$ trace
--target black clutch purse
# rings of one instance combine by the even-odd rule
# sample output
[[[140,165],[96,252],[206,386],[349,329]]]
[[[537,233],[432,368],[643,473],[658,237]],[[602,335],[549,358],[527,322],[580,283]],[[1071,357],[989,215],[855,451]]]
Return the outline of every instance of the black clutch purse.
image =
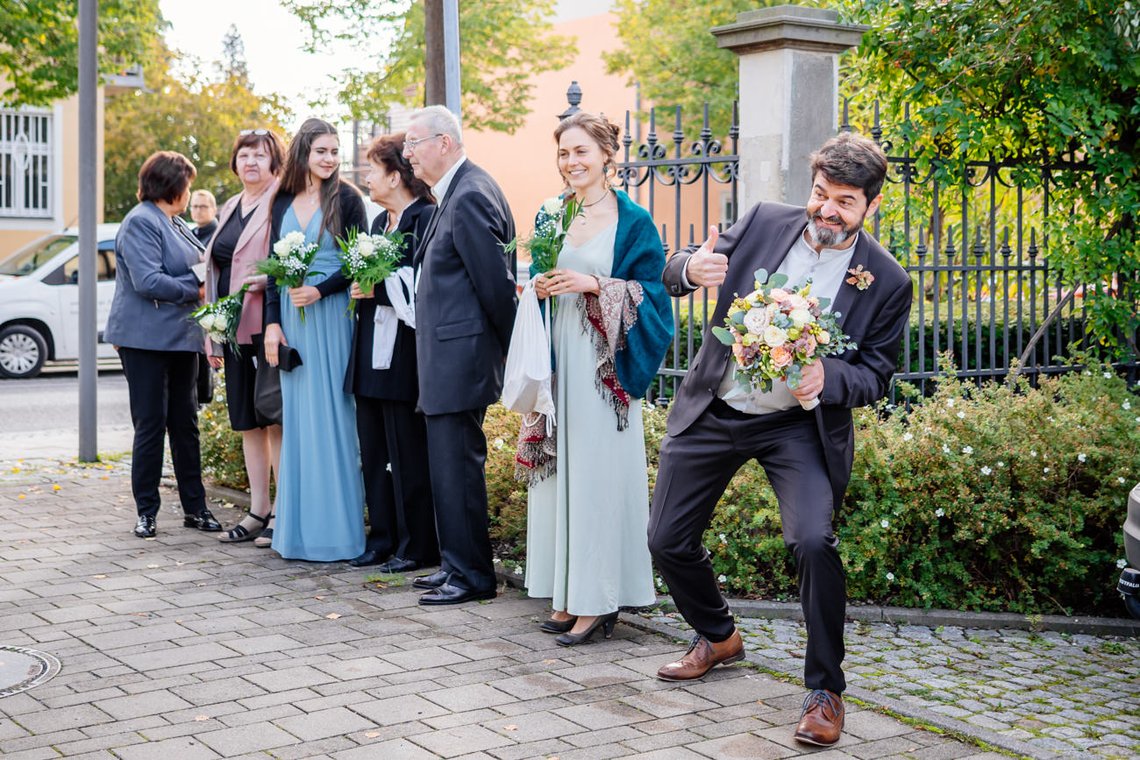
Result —
[[[302,359],[297,349],[286,345],[280,345],[278,351],[279,359],[278,368],[282,371],[289,372],[303,364]]]

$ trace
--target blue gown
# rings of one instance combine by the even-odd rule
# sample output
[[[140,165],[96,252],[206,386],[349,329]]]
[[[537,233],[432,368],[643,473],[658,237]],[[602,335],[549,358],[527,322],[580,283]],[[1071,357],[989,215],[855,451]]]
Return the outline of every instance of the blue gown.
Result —
[[[304,364],[290,372],[280,372],[283,410],[283,436],[276,499],[276,519],[272,548],[285,558],[318,561],[348,560],[365,551],[363,486],[353,398],[342,389],[351,346],[353,323],[346,310],[349,302],[347,290],[331,294],[304,308],[305,322],[283,286],[281,290],[281,324],[287,343],[298,350]],[[319,208],[303,231],[309,243],[319,239],[319,247],[305,284],[315,286],[340,268],[337,247],[332,237],[321,229],[322,215]],[[283,218],[280,236],[302,229],[291,205]]]

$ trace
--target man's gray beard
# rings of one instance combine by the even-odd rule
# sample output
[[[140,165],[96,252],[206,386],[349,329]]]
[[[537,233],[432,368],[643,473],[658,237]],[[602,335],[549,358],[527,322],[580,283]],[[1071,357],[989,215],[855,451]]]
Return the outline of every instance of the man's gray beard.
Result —
[[[809,219],[807,228],[810,236],[815,244],[824,247],[835,247],[847,240],[852,231],[842,227],[838,231],[822,228],[817,224],[814,217]]]

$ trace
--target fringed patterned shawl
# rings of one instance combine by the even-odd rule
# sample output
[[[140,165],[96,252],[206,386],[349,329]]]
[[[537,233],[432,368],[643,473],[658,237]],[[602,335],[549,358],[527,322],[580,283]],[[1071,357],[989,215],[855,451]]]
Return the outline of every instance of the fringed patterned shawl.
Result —
[[[587,294],[578,299],[579,318],[584,331],[590,335],[595,355],[595,385],[602,398],[614,409],[617,429],[624,430],[628,424],[629,405],[643,397],[655,376],[673,336],[673,324],[669,298],[661,281],[665,258],[662,244],[651,215],[619,190],[614,190],[619,208],[611,277],[599,277],[600,295]],[[542,414],[523,419],[516,457],[516,476],[530,485],[555,472],[556,449],[553,431],[548,435],[546,421]]]

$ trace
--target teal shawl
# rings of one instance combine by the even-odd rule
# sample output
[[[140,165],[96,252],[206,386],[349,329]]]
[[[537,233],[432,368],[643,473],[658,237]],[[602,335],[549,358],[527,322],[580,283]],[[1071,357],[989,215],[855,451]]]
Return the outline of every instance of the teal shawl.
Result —
[[[637,308],[637,318],[626,334],[622,346],[617,350],[614,361],[619,389],[609,388],[619,396],[623,393],[635,398],[644,397],[658,370],[673,337],[673,321],[670,299],[661,280],[665,262],[663,246],[652,217],[645,209],[633,202],[625,192],[614,189],[618,207],[618,217],[611,277],[618,280],[637,281],[641,286],[643,297]],[[541,209],[536,218],[536,225],[546,218]],[[537,273],[532,264],[529,276],[534,277]]]

